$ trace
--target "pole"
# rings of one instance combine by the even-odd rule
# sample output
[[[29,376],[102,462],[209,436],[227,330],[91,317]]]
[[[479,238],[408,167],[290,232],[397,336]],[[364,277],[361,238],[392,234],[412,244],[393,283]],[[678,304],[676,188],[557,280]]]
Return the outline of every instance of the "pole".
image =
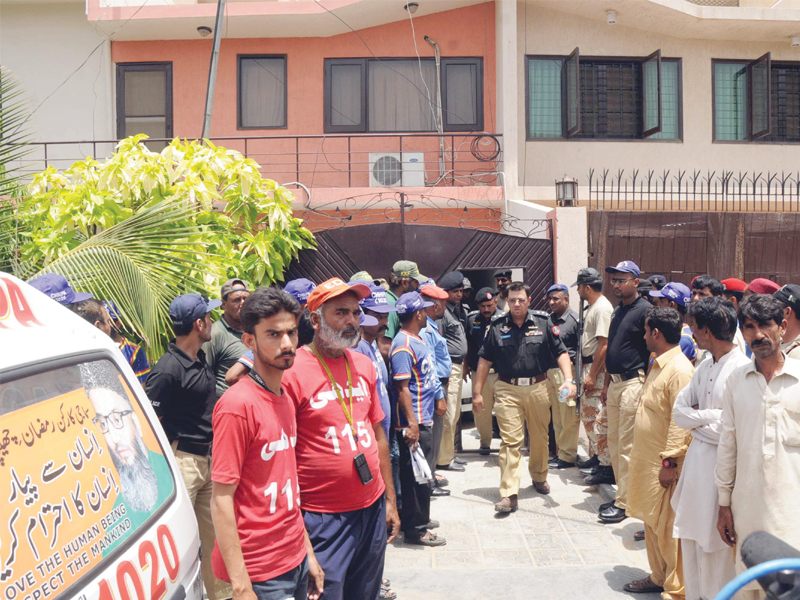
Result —
[[[580,401],[583,390],[583,381],[582,370],[583,366],[582,347],[583,343],[582,338],[584,331],[585,305],[584,301],[581,297],[579,301],[578,339],[578,345],[575,364],[576,372],[574,376],[576,383],[576,395],[575,400],[576,406],[575,410],[576,416],[580,416]]]
[[[226,0],[218,0],[218,4],[210,64],[204,120],[202,131],[202,138],[206,139],[210,137],[210,130],[213,106],[213,102],[215,87],[218,63],[221,31],[226,4]]]

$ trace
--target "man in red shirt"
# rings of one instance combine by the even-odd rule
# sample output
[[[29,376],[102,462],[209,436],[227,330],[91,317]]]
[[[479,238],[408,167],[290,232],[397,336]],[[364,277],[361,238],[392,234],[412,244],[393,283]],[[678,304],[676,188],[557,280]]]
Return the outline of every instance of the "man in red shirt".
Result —
[[[240,314],[244,344],[254,352],[254,365],[250,373],[228,389],[216,404],[213,415],[214,444],[212,513],[218,538],[211,557],[215,576],[232,584],[234,600],[275,600],[319,598],[323,590],[324,575],[316,559],[302,519],[294,446],[297,438],[294,403],[281,389],[282,373],[293,365],[298,339],[298,318],[302,309],[293,297],[275,288],[258,288],[243,304]]]
[[[371,359],[350,349],[357,340],[360,309],[358,302],[372,293],[364,284],[348,285],[338,277],[320,284],[308,297],[307,304],[315,334],[313,343],[299,349],[293,366],[284,376],[283,387],[296,406],[297,443],[295,448],[305,525],[317,558],[325,573],[325,600],[375,600],[380,591],[388,529],[390,542],[396,537],[400,523],[396,507],[388,445],[382,424],[383,414],[376,386],[376,371]]]

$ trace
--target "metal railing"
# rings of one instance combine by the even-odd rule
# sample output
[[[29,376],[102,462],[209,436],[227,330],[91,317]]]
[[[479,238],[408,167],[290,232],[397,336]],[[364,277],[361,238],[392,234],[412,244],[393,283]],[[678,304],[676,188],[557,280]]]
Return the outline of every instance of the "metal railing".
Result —
[[[658,175],[653,170],[643,173],[634,169],[628,176],[623,169],[612,175],[607,169],[599,173],[593,170],[589,172],[589,210],[660,211],[760,212],[800,212],[800,172],[794,174],[721,171],[694,172],[679,171],[674,174],[667,170]]]
[[[501,135],[486,133],[447,133],[442,136],[436,133],[401,133],[397,134],[339,134],[325,135],[214,137],[209,140],[215,144],[236,150],[259,163],[262,175],[280,182],[297,181],[308,187],[372,187],[376,176],[387,182],[398,180],[392,187],[465,186],[480,185],[499,186],[502,157]],[[32,174],[50,166],[65,169],[88,156],[101,160],[112,156],[118,140],[97,140],[93,141],[42,142],[30,144],[32,151],[18,165],[24,173]],[[402,167],[390,160],[377,168],[372,160],[377,153],[399,155],[404,163]],[[145,143],[153,150],[161,150],[170,139],[150,139]],[[444,139],[444,153],[440,154],[440,138]],[[405,169],[414,161],[414,172]]]
[[[686,0],[686,1],[696,5],[705,6],[730,7],[739,7],[739,0]]]

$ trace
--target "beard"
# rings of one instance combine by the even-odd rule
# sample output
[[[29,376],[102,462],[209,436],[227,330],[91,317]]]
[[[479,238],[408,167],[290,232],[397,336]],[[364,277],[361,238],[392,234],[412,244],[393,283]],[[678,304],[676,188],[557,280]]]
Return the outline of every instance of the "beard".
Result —
[[[357,328],[349,326],[340,331],[333,329],[323,317],[320,321],[319,339],[323,346],[332,350],[344,350],[353,346],[358,340],[358,336],[359,332]]]
[[[147,512],[153,509],[158,498],[158,484],[156,476],[147,458],[147,452],[142,439],[138,435],[132,449],[135,456],[133,465],[128,465],[121,461],[115,452],[110,452],[112,460],[120,476],[120,487],[125,500],[130,509],[139,512]]]
[[[273,359],[269,359],[261,350],[257,344],[255,353],[261,363],[268,366],[282,371],[291,368],[293,364],[295,356],[295,352],[294,351],[281,354]]]

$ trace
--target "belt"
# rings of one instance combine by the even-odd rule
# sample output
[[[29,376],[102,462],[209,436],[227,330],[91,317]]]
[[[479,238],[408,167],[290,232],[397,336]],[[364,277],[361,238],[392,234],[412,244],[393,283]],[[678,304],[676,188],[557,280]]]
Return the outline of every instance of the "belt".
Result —
[[[206,444],[198,443],[187,440],[179,439],[177,442],[176,450],[180,451],[205,457],[211,454],[212,447],[211,443]]]
[[[638,377],[644,373],[643,369],[636,369],[634,370],[628,371],[621,374],[609,374],[611,378],[612,382],[616,383],[630,380]]]
[[[592,364],[593,362],[593,356],[588,356],[590,357],[582,357],[582,363],[583,365]]]
[[[500,374],[498,376],[498,380],[502,382],[517,386],[529,386],[543,382],[546,378],[546,374],[542,373],[534,377],[528,377],[516,378],[510,377]]]

